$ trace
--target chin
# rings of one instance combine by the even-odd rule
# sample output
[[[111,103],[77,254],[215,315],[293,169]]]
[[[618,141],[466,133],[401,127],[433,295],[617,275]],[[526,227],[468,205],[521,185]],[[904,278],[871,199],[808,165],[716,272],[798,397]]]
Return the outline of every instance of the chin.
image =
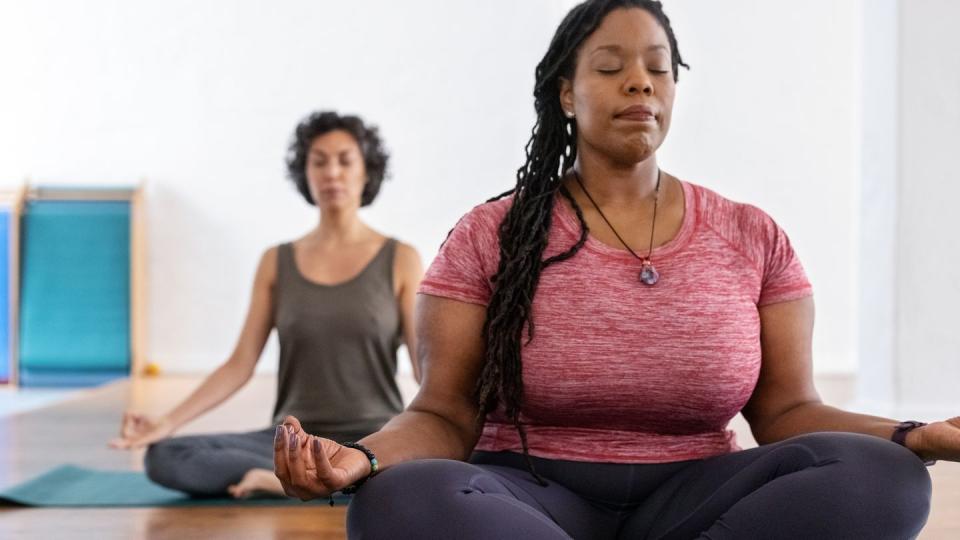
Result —
[[[595,141],[601,144],[590,144],[596,149],[618,163],[632,165],[644,161],[652,156],[659,147],[662,140],[658,131],[647,129],[640,130],[634,129],[627,131],[610,129],[605,135],[607,136]]]
[[[631,141],[623,141],[614,148],[611,149],[610,155],[618,162],[628,164],[636,164],[645,161],[655,154],[658,146],[649,141],[645,140],[640,141],[635,140]]]
[[[352,205],[348,204],[345,200],[343,201],[324,201],[318,205],[321,211],[332,212],[342,212],[351,209]]]

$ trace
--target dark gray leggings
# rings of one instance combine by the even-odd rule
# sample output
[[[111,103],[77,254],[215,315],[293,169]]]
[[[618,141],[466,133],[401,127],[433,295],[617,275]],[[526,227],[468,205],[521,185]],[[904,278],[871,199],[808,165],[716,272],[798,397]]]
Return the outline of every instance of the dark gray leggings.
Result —
[[[165,439],[151,445],[146,452],[144,463],[146,473],[153,482],[168,488],[199,496],[217,496],[226,494],[228,486],[238,483],[249,470],[256,468],[273,470],[273,443],[275,427],[250,432],[184,436]]]
[[[153,444],[147,450],[144,461],[145,472],[152,481],[162,486],[197,496],[227,496],[227,487],[239,482],[248,471],[257,468],[273,470],[274,466],[273,454],[275,426],[262,430],[250,432],[184,436],[166,439]],[[360,440],[366,433],[343,433],[325,435],[339,442]]]
[[[560,539],[829,539],[904,539],[916,537],[927,519],[932,486],[925,466],[912,452],[896,444],[873,436],[844,433],[813,433],[748,450],[702,460],[641,465],[589,463],[533,458],[537,471],[550,481],[547,487],[538,486],[524,468],[521,455],[508,452],[475,454],[470,463],[448,460],[419,460],[396,465],[369,481],[355,497],[348,510],[347,526],[350,539]]]

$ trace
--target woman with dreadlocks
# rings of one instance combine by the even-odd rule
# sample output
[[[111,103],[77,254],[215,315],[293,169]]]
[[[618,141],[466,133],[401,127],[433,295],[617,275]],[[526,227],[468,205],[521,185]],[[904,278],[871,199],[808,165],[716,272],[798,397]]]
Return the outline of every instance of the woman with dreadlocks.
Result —
[[[405,412],[359,443],[339,444],[307,434],[291,416],[275,433],[275,470],[288,494],[304,499],[360,489],[348,512],[348,533],[355,538],[712,538],[908,538],[917,535],[927,516],[932,487],[923,460],[960,458],[960,418],[925,425],[854,414],[822,404],[811,381],[812,289],[785,234],[765,213],[660,171],[655,154],[669,129],[681,58],[671,25],[659,2],[640,0],[590,0],[574,8],[561,24],[536,72],[535,107],[538,118],[513,190],[470,211],[452,231],[421,285],[417,309],[418,353],[426,374],[419,395]],[[726,423],[742,410],[761,446],[741,451]]]

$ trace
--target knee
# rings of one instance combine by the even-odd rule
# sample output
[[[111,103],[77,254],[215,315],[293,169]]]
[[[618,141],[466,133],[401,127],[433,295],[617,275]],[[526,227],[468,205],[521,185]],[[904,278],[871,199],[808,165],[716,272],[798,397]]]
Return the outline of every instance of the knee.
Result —
[[[437,532],[437,524],[430,522],[431,517],[442,519],[452,517],[438,506],[456,498],[450,496],[452,490],[463,489],[467,487],[463,474],[465,468],[474,468],[469,464],[452,460],[430,459],[407,462],[392,467],[368,482],[357,492],[349,506],[347,516],[348,537],[373,539],[422,538],[431,531]]]
[[[930,475],[922,460],[910,450],[894,442],[877,437],[863,435],[845,434],[859,461],[857,469],[861,480],[874,479],[879,485],[880,511],[889,515],[891,519],[898,519],[911,522],[925,522],[929,512],[932,487]]]
[[[904,490],[916,493],[929,493],[931,489],[931,481],[926,467],[917,455],[905,447],[885,439],[863,434],[839,432],[822,432],[803,435],[792,439],[812,450],[823,462],[835,461],[844,463],[859,476],[887,481],[892,485],[901,486]]]
[[[832,464],[838,467],[837,474],[830,475],[835,479],[831,486],[823,486],[852,505],[860,506],[868,502],[874,518],[887,522],[890,530],[918,530],[925,522],[929,513],[932,488],[931,480],[925,465],[912,451],[891,441],[870,435],[847,433],[814,433],[795,438],[810,447],[821,459],[824,464]]]
[[[151,481],[159,485],[173,489],[182,489],[178,482],[176,474],[179,454],[181,449],[174,440],[166,439],[152,444],[148,447],[144,457],[144,469],[147,476]]]

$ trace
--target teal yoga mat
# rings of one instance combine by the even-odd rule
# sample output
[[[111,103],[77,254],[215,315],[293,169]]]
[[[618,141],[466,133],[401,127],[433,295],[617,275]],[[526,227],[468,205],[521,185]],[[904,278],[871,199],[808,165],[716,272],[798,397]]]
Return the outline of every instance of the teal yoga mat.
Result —
[[[130,203],[124,202],[33,201],[27,205],[23,220],[21,291],[20,350],[21,383],[25,386],[79,386],[96,384],[128,374],[130,357]]]
[[[329,499],[320,499],[304,503],[294,498],[265,498],[240,500],[231,498],[193,498],[178,492],[161,487],[151,482],[143,472],[97,470],[65,464],[22,484],[0,491],[0,504],[42,507],[151,507],[228,506],[268,506],[329,505]],[[338,494],[334,498],[335,505],[346,505],[352,497]]]

